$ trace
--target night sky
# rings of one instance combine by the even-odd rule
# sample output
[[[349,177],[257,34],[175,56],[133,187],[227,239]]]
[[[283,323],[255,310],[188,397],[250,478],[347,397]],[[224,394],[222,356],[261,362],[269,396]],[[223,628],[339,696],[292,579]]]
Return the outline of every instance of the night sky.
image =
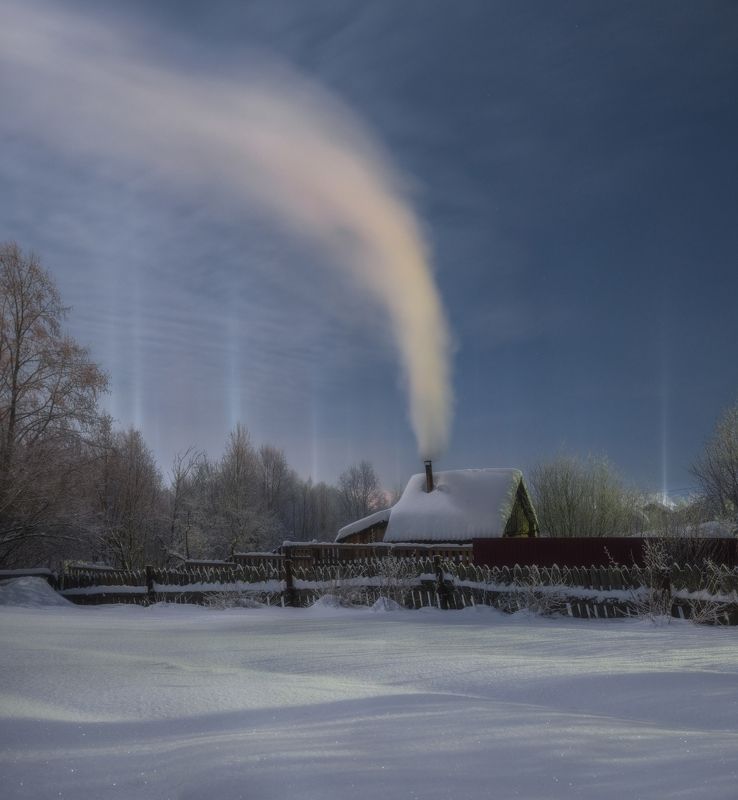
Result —
[[[693,484],[688,471],[720,413],[738,398],[738,8],[736,2],[441,2],[398,0],[151,2],[78,2],[0,4],[0,29],[23,8],[46,9],[63,36],[87,23],[111,31],[134,65],[137,57],[194,82],[247,82],[262,63],[283,66],[334,95],[364,122],[403,180],[403,192],[421,222],[454,340],[453,368],[454,414],[449,448],[437,461],[439,468],[530,465],[561,452],[606,454],[626,478],[647,490],[682,493]],[[374,462],[386,487],[400,486],[420,467],[397,355],[384,312],[366,293],[326,265],[320,249],[248,203],[236,202],[217,180],[196,188],[152,168],[105,154],[106,141],[91,147],[57,134],[22,63],[0,52],[0,237],[37,252],[57,280],[70,311],[68,327],[111,375],[106,406],[121,424],[140,427],[165,472],[175,451],[194,445],[217,457],[233,424],[242,420],[256,441],[278,444],[301,475],[330,481],[361,457]],[[74,120],[80,98],[60,84],[65,112]],[[162,115],[167,115],[167,87],[151,86]]]

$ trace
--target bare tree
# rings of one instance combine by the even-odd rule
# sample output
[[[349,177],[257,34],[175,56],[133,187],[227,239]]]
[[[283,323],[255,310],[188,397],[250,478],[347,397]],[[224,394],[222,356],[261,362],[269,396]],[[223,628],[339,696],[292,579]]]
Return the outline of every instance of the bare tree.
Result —
[[[161,534],[164,525],[160,476],[153,455],[146,445],[140,432],[133,428],[123,432],[106,431],[101,442],[101,459],[97,476],[97,503],[101,544],[118,566],[125,568],[141,568],[147,560],[161,561],[165,547]]]
[[[575,457],[563,455],[551,461],[537,465],[531,472],[531,483],[535,506],[542,532],[551,537],[596,536],[620,536],[633,534],[639,528],[640,520],[638,511],[639,501],[636,493],[628,490],[605,459],[590,457],[585,460]]]
[[[378,477],[371,463],[363,459],[359,464],[351,466],[340,475],[338,481],[339,495],[344,516],[347,521],[359,519],[381,508],[385,502]]]
[[[287,529],[295,540],[307,540],[332,541],[345,518],[338,489],[323,482],[314,484],[310,478],[303,480],[294,475],[289,501],[291,513],[287,520]]]
[[[190,558],[190,533],[192,525],[192,514],[195,495],[194,488],[194,476],[205,455],[193,447],[189,447],[183,452],[175,454],[170,472],[171,480],[168,493],[169,497],[169,547],[181,548],[186,558]]]
[[[61,520],[59,504],[74,469],[80,464],[84,440],[99,422],[98,397],[107,387],[107,377],[90,358],[88,351],[63,332],[62,324],[67,312],[54,282],[33,254],[25,256],[15,243],[0,244],[0,563],[7,562],[20,552],[30,556],[27,545],[34,540],[42,540],[68,529]]]
[[[295,480],[292,487],[291,500],[292,511],[290,528],[292,538],[301,541],[315,538],[316,522],[316,513],[313,480],[309,477],[306,481]]]
[[[668,506],[656,500],[644,503],[643,510],[644,518],[643,533],[647,535],[673,539],[678,538],[697,538],[710,535],[711,526],[705,524],[714,518],[710,513],[709,506],[701,496],[678,500]]]
[[[203,455],[197,464],[191,476],[191,485],[188,491],[191,499],[188,504],[186,525],[187,537],[187,557],[201,558],[212,557],[216,555],[226,555],[230,548],[228,534],[225,528],[225,521],[222,509],[222,490],[219,466]]]
[[[705,446],[704,452],[692,467],[692,473],[697,479],[708,505],[714,513],[731,521],[734,525],[738,525],[738,401],[721,415],[711,437]]]
[[[334,538],[341,524],[340,494],[336,487],[328,485],[324,482],[320,482],[312,487],[312,499],[314,511],[314,537],[323,540],[330,540]]]
[[[222,532],[227,536],[227,542],[221,542],[221,555],[227,555],[222,551],[225,544],[229,550],[254,550],[259,547],[264,528],[258,507],[258,476],[257,455],[252,445],[247,429],[240,422],[230,434],[224,455],[217,475],[220,501],[220,511],[224,524]]]
[[[275,515],[282,504],[283,498],[288,482],[290,470],[287,460],[283,451],[270,445],[263,445],[259,448],[257,460],[257,469],[259,477],[260,504],[264,512],[269,515]]]

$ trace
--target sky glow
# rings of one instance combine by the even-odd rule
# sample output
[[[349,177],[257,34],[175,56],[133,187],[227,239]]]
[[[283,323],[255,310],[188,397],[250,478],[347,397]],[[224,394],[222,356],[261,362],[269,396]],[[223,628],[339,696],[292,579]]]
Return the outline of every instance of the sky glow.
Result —
[[[738,395],[736,278],[738,157],[735,142],[738,11],[730,5],[623,4],[616,16],[579,1],[556,13],[549,4],[532,0],[528,11],[492,2],[452,9],[391,2],[238,3],[221,0],[207,12],[195,4],[61,0],[53,4],[5,2],[0,9],[0,89],[6,111],[0,119],[0,236],[37,252],[59,282],[73,332],[112,376],[108,406],[121,425],[139,425],[165,472],[174,453],[193,445],[217,458],[236,419],[247,425],[255,441],[275,443],[302,475],[331,481],[356,459],[374,461],[387,488],[401,487],[419,467],[414,430],[442,430],[454,412],[453,432],[438,468],[529,466],[560,451],[606,454],[628,479],[655,493],[680,493],[691,485],[689,470],[719,413]],[[322,218],[315,203],[294,203],[307,192],[300,157],[283,130],[315,147],[358,142],[377,182],[414,211],[375,216],[350,190],[324,188],[331,214]],[[432,251],[431,315],[444,321],[432,346],[403,329],[398,359],[396,329],[419,305],[415,289],[364,267],[367,237],[374,243],[379,222],[409,232],[381,249],[406,266],[409,241],[425,261]],[[402,365],[433,352],[454,355],[454,405],[443,378],[429,394],[402,377]],[[326,109],[310,130],[298,129],[256,91],[264,78],[283,97]],[[242,163],[244,149],[284,157],[285,171],[267,181],[255,158]],[[358,249],[354,234],[325,243],[324,232],[348,221],[368,226]],[[253,100],[273,122],[269,136],[247,135]],[[407,395],[430,400],[430,426],[407,412]],[[288,203],[290,223],[273,210]],[[669,365],[668,384],[662,383],[661,358]],[[352,265],[352,275],[335,270],[337,263]],[[442,449],[444,436],[426,449]]]

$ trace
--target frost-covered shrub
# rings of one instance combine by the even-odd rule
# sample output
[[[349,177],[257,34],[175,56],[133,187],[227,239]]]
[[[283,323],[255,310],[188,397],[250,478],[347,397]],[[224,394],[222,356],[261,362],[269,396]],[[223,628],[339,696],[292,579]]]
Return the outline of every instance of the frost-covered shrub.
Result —
[[[687,590],[686,597],[683,592],[680,597],[672,582],[672,570],[678,570],[672,540],[655,539],[644,542],[643,554],[644,566],[641,572],[643,585],[632,590],[632,605],[636,615],[666,623],[671,620],[676,601],[687,610],[686,615],[695,623],[722,624],[735,601],[726,586],[733,574],[732,570],[706,557],[697,567],[692,566],[692,574],[697,576],[698,583]]]
[[[725,584],[733,575],[733,571],[708,559],[703,566],[704,588],[693,597],[689,597],[690,613],[690,620],[697,624],[724,624],[727,620],[729,612],[735,601],[728,598]]]
[[[340,563],[322,568],[315,574],[314,591],[320,597],[331,597],[344,606],[370,605],[379,597],[383,597],[401,605],[405,605],[416,578],[418,569],[412,560],[390,556],[382,558]]]
[[[656,621],[670,622],[671,616],[671,611],[673,604],[673,591],[670,577],[672,560],[667,546],[663,539],[653,539],[644,541],[643,552],[643,569],[641,573],[645,579],[645,585],[631,590],[633,608],[636,615]]]
[[[380,580],[379,587],[380,597],[388,599],[401,606],[406,605],[407,597],[412,589],[416,575],[416,571],[410,560],[389,556],[381,559],[378,574]]]
[[[566,610],[566,596],[558,586],[546,585],[539,570],[535,565],[514,572],[509,592],[504,592],[498,595],[496,606],[505,612],[513,612],[523,610],[546,616],[562,613]]]

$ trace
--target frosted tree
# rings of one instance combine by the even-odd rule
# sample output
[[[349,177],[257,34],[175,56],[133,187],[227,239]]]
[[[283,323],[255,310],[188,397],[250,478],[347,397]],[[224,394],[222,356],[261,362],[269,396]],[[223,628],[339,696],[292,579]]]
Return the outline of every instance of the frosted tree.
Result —
[[[216,472],[212,476],[216,481],[216,487],[220,520],[219,533],[219,553],[222,557],[235,550],[248,551],[258,549],[264,533],[264,524],[259,508],[259,480],[258,457],[245,426],[239,423],[230,434],[223,457]]]
[[[0,563],[10,563],[19,558],[35,560],[54,537],[71,535],[75,521],[66,519],[61,505],[68,494],[76,472],[85,462],[85,442],[99,423],[98,397],[107,387],[107,377],[91,359],[88,351],[65,333],[62,326],[67,312],[54,281],[33,254],[25,255],[15,243],[0,244]]]
[[[302,480],[293,475],[290,492],[285,506],[287,529],[294,540],[305,540],[332,541],[344,520],[339,489],[322,482],[314,484],[312,479]]]
[[[186,558],[190,557],[190,542],[193,523],[193,513],[196,502],[196,486],[195,477],[204,458],[204,454],[190,446],[184,451],[175,454],[170,472],[170,484],[166,493],[169,507],[168,544],[169,549],[182,553]]]
[[[140,432],[134,429],[114,433],[106,426],[99,443],[100,456],[94,475],[95,505],[98,519],[97,528],[101,546],[115,565],[124,568],[140,568],[147,562],[160,563],[165,557],[167,546],[164,535],[166,530],[161,478],[152,453],[145,443]]]
[[[699,482],[703,494],[709,506],[714,513],[729,520],[738,527],[738,402],[724,412],[717,423],[711,437],[705,446],[704,451],[692,468],[692,472]]]
[[[371,463],[363,459],[360,463],[351,466],[340,475],[338,481],[338,488],[342,511],[347,521],[359,519],[383,507],[384,503],[384,497],[378,477]]]
[[[627,488],[606,459],[591,457],[584,459],[572,456],[562,455],[552,460],[535,466],[532,471],[530,480],[536,511],[543,533],[551,537],[602,536],[623,536],[633,534],[642,523],[639,514],[640,497]]]

